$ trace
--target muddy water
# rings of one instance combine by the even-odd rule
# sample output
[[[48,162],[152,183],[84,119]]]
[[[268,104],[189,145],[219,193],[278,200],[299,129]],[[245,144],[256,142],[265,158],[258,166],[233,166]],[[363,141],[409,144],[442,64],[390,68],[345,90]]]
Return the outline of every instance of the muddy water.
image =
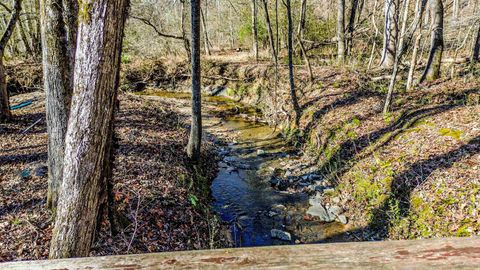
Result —
[[[275,168],[279,168],[286,163],[279,161],[291,159],[291,149],[277,131],[265,124],[247,120],[244,118],[253,119],[252,115],[218,117],[218,112],[244,106],[228,98],[222,97],[206,97],[203,101],[203,122],[205,131],[219,139],[220,153],[219,172],[212,184],[211,188],[214,199],[213,208],[223,220],[230,225],[232,240],[237,247],[273,245],[284,244],[318,242],[341,230],[337,224],[324,224],[312,221],[305,221],[303,217],[308,203],[308,195],[301,193],[291,193],[283,192],[273,189],[270,184],[270,178]],[[176,99],[175,104],[183,113],[189,113],[189,93],[157,92],[149,91],[147,95],[170,99]],[[291,233],[291,239],[286,241],[273,238],[271,234],[272,228]],[[241,111],[250,113],[255,110],[246,109]]]

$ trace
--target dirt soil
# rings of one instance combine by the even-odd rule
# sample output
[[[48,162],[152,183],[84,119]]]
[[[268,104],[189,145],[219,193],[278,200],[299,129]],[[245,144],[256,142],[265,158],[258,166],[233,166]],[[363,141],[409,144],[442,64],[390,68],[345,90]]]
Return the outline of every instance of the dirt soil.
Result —
[[[115,204],[118,211],[118,219],[121,226],[119,235],[114,236],[110,234],[108,222],[104,221],[90,255],[105,255],[200,249],[215,247],[221,245],[220,225],[209,209],[210,200],[209,187],[217,169],[216,154],[212,143],[206,141],[201,164],[196,170],[189,165],[183,151],[188,139],[187,118],[173,111],[170,104],[145,99],[128,94],[121,94],[120,99],[120,109],[115,122],[116,146],[113,179]],[[52,227],[52,213],[45,209],[45,199],[47,191],[47,140],[44,105],[44,95],[41,91],[11,97],[12,105],[28,100],[34,100],[33,105],[14,111],[15,120],[0,125],[0,261],[39,259],[47,259]]]

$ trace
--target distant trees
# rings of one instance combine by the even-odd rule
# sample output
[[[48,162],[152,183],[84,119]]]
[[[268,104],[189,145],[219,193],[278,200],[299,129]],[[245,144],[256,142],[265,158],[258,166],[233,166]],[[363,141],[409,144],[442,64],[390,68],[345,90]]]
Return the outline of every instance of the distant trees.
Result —
[[[187,149],[187,154],[190,159],[197,162],[200,156],[202,133],[201,101],[201,77],[200,54],[200,21],[201,11],[200,0],[191,0],[191,36],[192,34],[191,43],[191,59],[192,81],[192,110],[190,134]]]
[[[66,134],[65,145],[63,180],[60,190],[55,225],[53,230],[50,251],[50,258],[58,258],[88,256],[97,224],[99,209],[105,201],[106,176],[110,175],[105,169],[110,161],[113,130],[113,119],[119,81],[120,58],[122,49],[123,30],[127,12],[128,0],[97,0],[89,3],[88,8],[88,13],[79,17],[78,28],[78,46],[75,60],[73,93],[71,111]]]
[[[78,7],[76,1],[48,0],[42,0],[40,5],[41,22],[42,52],[44,79],[44,86],[46,94],[46,112],[48,135],[48,164],[49,168],[48,183],[47,207],[51,209],[55,209],[63,176],[63,164],[64,158],[65,138],[70,109],[71,97],[73,90],[73,74],[75,61]]]
[[[22,9],[22,0],[14,0],[13,5],[13,9],[11,12],[11,16],[1,37],[0,42],[0,121],[8,120],[12,117],[10,110],[9,99],[9,95],[7,91],[7,86],[5,70],[3,60],[7,44],[12,36],[16,24],[20,16],[20,13]]]

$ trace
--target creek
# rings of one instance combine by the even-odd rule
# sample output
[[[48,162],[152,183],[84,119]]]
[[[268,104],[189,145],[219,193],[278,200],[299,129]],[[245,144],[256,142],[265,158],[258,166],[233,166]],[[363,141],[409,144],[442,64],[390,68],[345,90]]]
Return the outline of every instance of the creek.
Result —
[[[212,207],[224,222],[229,224],[232,242],[239,247],[277,245],[299,243],[315,243],[340,233],[344,226],[336,222],[332,223],[325,223],[305,218],[305,213],[309,205],[309,196],[302,192],[287,192],[272,188],[271,180],[278,171],[284,172],[283,168],[289,161],[296,158],[292,147],[288,145],[278,130],[258,121],[259,117],[253,109],[226,97],[207,97],[202,98],[202,107],[203,127],[205,132],[214,136],[221,159],[218,164],[219,170],[218,174],[212,183],[211,189],[214,200]],[[190,112],[190,93],[176,92],[147,91],[144,95],[173,100],[176,108],[187,116]]]

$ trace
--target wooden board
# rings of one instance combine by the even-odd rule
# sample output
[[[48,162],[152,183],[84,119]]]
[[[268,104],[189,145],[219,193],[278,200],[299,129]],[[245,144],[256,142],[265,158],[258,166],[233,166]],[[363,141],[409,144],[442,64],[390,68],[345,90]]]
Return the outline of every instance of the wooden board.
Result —
[[[480,269],[480,237],[472,238],[453,238],[424,240],[348,243],[323,244],[250,248],[177,252],[84,258],[59,260],[18,262],[0,264],[0,269],[132,269],[231,269],[321,269],[376,269],[380,268],[387,269]]]

